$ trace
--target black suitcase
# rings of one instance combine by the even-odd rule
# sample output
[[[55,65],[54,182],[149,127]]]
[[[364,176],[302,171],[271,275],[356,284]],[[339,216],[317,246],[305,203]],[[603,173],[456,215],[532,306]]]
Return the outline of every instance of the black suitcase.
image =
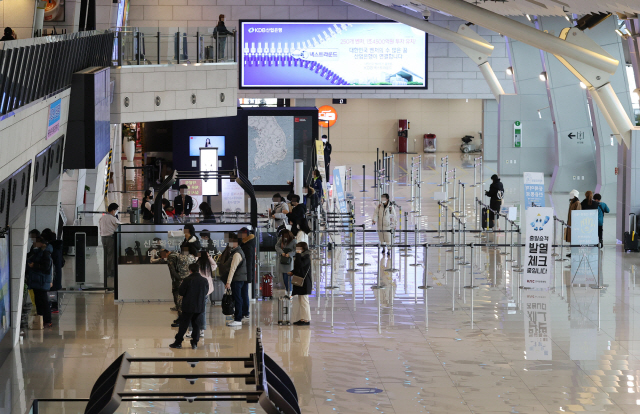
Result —
[[[638,233],[635,231],[636,227],[636,215],[633,213],[629,213],[629,231],[624,232],[624,252],[629,251],[640,252],[640,243],[638,237]]]
[[[481,227],[484,229],[488,228],[487,227],[487,221],[488,219],[489,223],[488,227],[491,229],[494,227],[494,223],[493,214],[489,212],[488,208],[483,207],[482,210],[482,218]]]

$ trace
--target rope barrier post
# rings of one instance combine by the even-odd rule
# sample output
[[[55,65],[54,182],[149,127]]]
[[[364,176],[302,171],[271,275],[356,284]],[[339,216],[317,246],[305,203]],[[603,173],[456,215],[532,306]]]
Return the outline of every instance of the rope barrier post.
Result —
[[[462,205],[460,209],[461,211],[461,217],[466,217],[466,190],[465,183],[460,183],[462,187]]]
[[[331,242],[330,241],[331,250],[330,248],[331,254],[330,275],[330,284],[329,286],[325,286],[325,289],[330,290],[337,289],[337,288],[334,284],[334,267],[335,259],[334,261],[335,249],[335,243]]]
[[[372,289],[382,289],[384,288],[381,283],[380,276],[381,271],[380,266],[380,243],[378,243],[377,246],[377,278],[376,285],[371,286]]]
[[[367,192],[365,185],[366,185],[366,169],[365,164],[362,165],[363,173],[363,177],[362,175],[363,181],[362,186],[363,186],[362,190],[360,192],[364,193]]]
[[[510,243],[509,241],[510,246],[509,255],[510,259],[506,260],[506,262],[511,262],[511,263],[515,262],[515,260],[513,254],[513,227],[514,223],[511,221],[509,221],[510,229]],[[505,242],[506,240],[506,234],[505,236]]]
[[[474,253],[473,248],[474,250],[474,244],[472,243],[469,245],[471,252],[470,273],[469,284],[463,287],[466,289],[477,289],[479,286],[474,285],[473,274],[473,263]]]
[[[522,247],[521,238],[521,234],[522,234],[520,226],[516,226],[516,229],[518,233],[517,244],[517,258],[514,260],[515,264],[512,269],[513,272],[518,273],[522,273],[524,272],[523,265],[521,261],[522,256],[521,253],[521,245]]]
[[[504,221],[505,221],[504,225],[505,237],[505,243],[503,244],[507,244],[507,233],[508,218],[506,214],[504,216]],[[509,254],[506,250],[500,253],[500,254],[504,256],[508,256]]]
[[[424,246],[424,255],[423,262],[424,260],[423,277],[423,285],[418,287],[418,288],[423,290],[432,289],[433,287],[434,286],[429,286],[427,282],[428,272],[428,246],[426,243]]]
[[[558,255],[557,250],[557,216],[554,215],[553,220],[554,220],[553,227],[554,225],[553,248],[553,254],[550,256],[555,257],[559,256]]]
[[[442,204],[439,200],[438,203],[438,235],[436,236],[434,236],[434,238],[439,239],[443,238],[441,231],[442,211]]]
[[[391,228],[391,246],[390,244],[389,249],[391,260],[391,267],[390,267],[384,270],[386,271],[391,272],[399,272],[399,269],[398,269],[394,267],[395,259],[395,228]]]
[[[369,265],[371,264],[366,262],[365,249],[365,230],[363,226],[362,235],[362,263],[358,263],[358,266],[362,267],[371,266]],[[364,270],[363,268],[363,272],[364,274]]]
[[[603,278],[602,269],[602,254],[603,254],[602,250],[598,249],[598,269],[597,284],[592,284],[589,286],[593,289],[604,289],[608,287],[608,285],[606,284],[602,284],[602,276]],[[636,273],[633,267],[632,268],[632,273]],[[600,320],[600,318],[597,319]],[[599,294],[598,297],[600,296]]]

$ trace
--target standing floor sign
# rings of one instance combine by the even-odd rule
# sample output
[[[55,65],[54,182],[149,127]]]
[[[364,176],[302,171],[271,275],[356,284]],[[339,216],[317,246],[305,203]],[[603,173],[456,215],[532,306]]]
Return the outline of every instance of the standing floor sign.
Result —
[[[598,262],[598,247],[571,247],[571,284],[593,284],[597,283]],[[598,235],[598,210],[575,210],[571,212],[571,245],[594,245],[599,242]]]
[[[340,212],[345,214],[349,211],[347,209],[346,198],[343,180],[344,176],[344,172],[347,168],[342,166],[343,167],[335,167],[333,174],[333,186],[334,190],[333,195],[337,200],[337,204]]]
[[[326,184],[328,179],[327,174],[325,170],[324,149],[324,143],[320,140],[315,140],[316,145],[317,163],[317,168],[319,171],[322,179],[323,191],[325,195],[325,198],[327,198],[327,188]]]
[[[526,360],[552,360],[552,347],[550,323],[549,308],[549,290],[542,291],[526,291],[522,298],[525,315],[524,321],[525,325],[525,336]]]
[[[525,209],[532,207],[545,207],[544,174],[539,172],[524,172],[524,185],[525,205]]]
[[[553,240],[553,208],[547,207],[530,207],[526,212],[526,219],[525,223],[526,229],[525,253],[526,251],[525,262],[526,267],[525,271],[523,286],[527,288],[541,288],[546,289],[550,287],[551,247]]]

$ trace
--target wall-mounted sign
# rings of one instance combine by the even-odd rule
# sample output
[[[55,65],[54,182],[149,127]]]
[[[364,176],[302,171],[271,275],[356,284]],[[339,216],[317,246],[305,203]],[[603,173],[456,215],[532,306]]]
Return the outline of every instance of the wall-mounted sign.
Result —
[[[319,107],[319,115],[318,117],[319,121],[319,125],[324,128],[327,128],[332,126],[336,123],[337,119],[337,112],[333,107],[326,105]]]
[[[185,191],[186,196],[187,195],[194,196],[198,196],[202,195],[202,180],[200,179],[182,179],[184,180],[180,180],[180,184],[183,184],[188,186],[188,187]]]
[[[515,121],[514,124],[514,147],[516,148],[520,148],[522,143],[522,126],[520,121]]]
[[[332,101],[333,104],[347,104],[347,99],[345,98],[333,98]]]
[[[58,99],[49,106],[48,124],[47,129],[47,133],[46,140],[54,136],[58,133],[60,128],[61,112],[61,99]]]

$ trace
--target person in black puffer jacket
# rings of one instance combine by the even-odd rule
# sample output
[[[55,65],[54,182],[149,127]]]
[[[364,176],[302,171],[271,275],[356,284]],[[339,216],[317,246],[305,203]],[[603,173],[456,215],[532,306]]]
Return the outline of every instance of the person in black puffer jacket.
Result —
[[[301,242],[296,244],[296,252],[293,271],[288,273],[291,276],[295,275],[304,278],[304,282],[302,286],[297,286],[293,285],[292,295],[298,297],[298,306],[296,308],[300,319],[293,324],[295,325],[310,325],[310,321],[311,315],[310,311],[309,296],[312,292],[313,287],[313,283],[311,267],[311,257],[307,243]]]
[[[504,187],[499,178],[497,174],[491,175],[492,182],[488,191],[484,191],[486,196],[490,197],[490,201],[489,206],[492,211],[489,213],[490,221],[494,221],[494,215],[493,211],[499,212],[500,211],[504,195]]]
[[[51,327],[52,323],[51,310],[48,299],[48,292],[52,285],[52,278],[51,271],[53,266],[50,252],[47,248],[47,241],[41,236],[36,239],[35,246],[37,249],[27,262],[27,281],[28,289],[33,289],[37,314],[43,316],[43,323],[45,327]]]

